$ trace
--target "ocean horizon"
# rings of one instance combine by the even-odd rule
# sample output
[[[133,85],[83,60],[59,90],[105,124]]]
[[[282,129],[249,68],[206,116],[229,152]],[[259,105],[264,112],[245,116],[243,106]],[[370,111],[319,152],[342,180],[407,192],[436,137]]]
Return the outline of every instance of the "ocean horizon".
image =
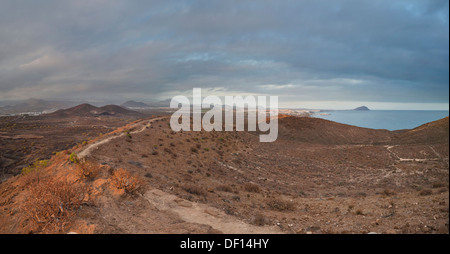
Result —
[[[330,111],[322,112],[312,115],[313,117],[320,118],[340,123],[361,127],[375,129],[399,130],[404,129],[412,129],[429,122],[435,121],[443,118],[449,116],[449,110],[373,110],[367,111],[345,110],[337,110],[335,111]]]

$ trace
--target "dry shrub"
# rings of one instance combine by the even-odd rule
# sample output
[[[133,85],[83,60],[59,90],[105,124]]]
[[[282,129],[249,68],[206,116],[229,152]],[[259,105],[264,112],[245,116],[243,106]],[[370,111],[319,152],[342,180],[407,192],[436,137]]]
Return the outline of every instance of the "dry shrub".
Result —
[[[77,165],[76,170],[76,174],[79,179],[93,179],[98,176],[99,173],[101,169],[100,165],[90,161],[86,161]]]
[[[226,185],[220,185],[216,187],[216,190],[226,192],[233,192],[232,188],[230,186]]]
[[[290,201],[286,201],[281,199],[270,198],[266,203],[269,207],[270,208],[277,211],[294,211],[296,206],[294,202]]]
[[[39,182],[42,177],[42,175],[45,175],[45,171],[43,174],[43,168],[39,167],[40,168],[33,168],[33,170],[26,171],[26,174],[23,169],[22,172],[21,178],[25,180],[24,181],[25,184],[30,186],[35,184]],[[31,165],[30,167],[32,167]]]
[[[260,193],[261,192],[261,188],[256,184],[252,183],[245,183],[244,186],[244,190],[248,192]]]
[[[126,192],[132,194],[136,193],[137,191],[143,187],[143,181],[137,176],[133,175],[128,171],[124,169],[120,168],[120,169],[115,170],[112,175],[110,180],[112,185],[118,189],[122,189]]]
[[[270,221],[265,216],[260,213],[258,213],[252,218],[251,223],[252,224],[258,226],[263,226],[267,224],[269,224]]]
[[[446,184],[442,182],[437,182],[439,183],[433,183],[432,188],[440,188],[448,186]]]
[[[430,189],[424,189],[418,193],[420,194],[418,195],[423,196],[432,195],[433,193],[434,192]]]
[[[22,175],[26,175],[34,172],[39,171],[39,170],[44,168],[47,167],[47,166],[49,162],[48,160],[36,160],[33,164],[29,166],[22,169]]]
[[[30,186],[30,193],[24,203],[23,208],[26,218],[30,221],[43,233],[60,233],[64,231],[77,211],[83,203],[89,201],[90,188],[80,183],[69,182],[66,180],[62,180],[44,179],[46,180],[41,180]]]
[[[202,188],[198,186],[194,185],[186,185],[182,187],[185,191],[191,194],[197,195],[200,196],[206,196],[207,194],[207,192]]]
[[[396,195],[396,192],[392,190],[388,189],[386,189],[382,192],[381,193],[381,194],[387,196],[391,196]]]

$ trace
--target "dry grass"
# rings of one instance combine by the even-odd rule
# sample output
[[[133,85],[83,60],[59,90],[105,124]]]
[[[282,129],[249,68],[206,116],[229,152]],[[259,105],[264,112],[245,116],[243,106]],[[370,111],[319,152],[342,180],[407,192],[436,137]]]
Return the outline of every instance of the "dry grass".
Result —
[[[272,199],[267,200],[266,204],[273,210],[280,211],[294,211],[296,207],[296,205],[295,203],[291,201],[287,201],[280,199],[270,198]]]
[[[245,183],[244,186],[243,185],[245,191],[250,192],[259,193],[261,192],[261,188],[256,184],[252,183]]]
[[[442,182],[437,182],[439,183],[434,183],[432,186],[432,188],[440,188],[445,187],[448,185]]]
[[[232,186],[231,188],[229,185],[220,185],[216,187],[216,190],[226,192],[231,192],[229,193],[233,192]]]
[[[419,194],[421,196],[425,196],[434,194],[432,193],[434,192],[430,189],[424,189],[420,191]]]
[[[137,176],[133,175],[128,171],[124,169],[121,168],[114,171],[110,179],[111,184],[116,188],[118,189],[122,189],[126,192],[130,194],[134,194],[135,193],[143,187],[143,183],[145,183]]]
[[[77,164],[76,170],[76,174],[79,179],[93,179],[99,175],[101,169],[100,165],[97,164],[93,162],[87,161],[79,164]]]
[[[25,213],[25,217],[36,226],[37,230],[44,233],[60,233],[64,231],[70,223],[72,219],[81,205],[89,200],[90,189],[80,183],[69,182],[66,180],[62,180],[44,179],[46,180],[41,180],[30,186],[28,198],[24,201],[23,209]]]
[[[364,212],[360,209],[359,209],[355,211],[355,214],[358,215],[364,215]]]
[[[396,192],[392,190],[388,189],[386,189],[382,192],[381,193],[381,194],[387,196],[391,196],[396,195]]]
[[[202,188],[198,186],[194,185],[186,185],[182,187],[185,191],[191,194],[197,195],[200,196],[206,196],[207,194],[207,192]]]
[[[36,160],[33,164],[29,166],[22,169],[22,175],[26,175],[37,171],[43,168],[47,167],[47,166],[49,162],[48,160]]]
[[[251,224],[258,226],[263,226],[269,224],[269,220],[263,215],[261,213],[257,213],[253,218],[252,216]]]

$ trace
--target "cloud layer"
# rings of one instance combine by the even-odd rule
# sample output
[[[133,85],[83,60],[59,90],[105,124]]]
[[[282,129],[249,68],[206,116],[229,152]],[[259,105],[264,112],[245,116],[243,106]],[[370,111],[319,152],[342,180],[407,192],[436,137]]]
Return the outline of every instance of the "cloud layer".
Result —
[[[428,103],[449,104],[449,12],[447,0],[363,1],[359,0],[229,1],[130,1],[83,0],[63,1],[56,0],[28,1],[0,0],[0,100],[21,99],[30,97],[47,98],[115,100],[136,99],[162,99],[191,91],[193,87],[200,87],[212,92],[224,94],[247,94],[280,95],[280,101],[300,106],[301,102],[336,101],[344,102]]]

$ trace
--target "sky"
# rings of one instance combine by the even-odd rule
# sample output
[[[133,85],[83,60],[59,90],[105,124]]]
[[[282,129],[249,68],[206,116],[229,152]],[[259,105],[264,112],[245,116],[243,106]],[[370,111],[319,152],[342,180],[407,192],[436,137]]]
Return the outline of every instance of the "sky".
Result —
[[[279,96],[279,107],[345,109],[365,105],[373,109],[449,109],[449,0],[285,0],[269,1],[265,0],[189,1],[117,0],[0,0],[0,101],[17,100],[30,98],[68,100],[109,101],[121,103],[127,100],[154,101],[169,99],[176,95],[190,95],[193,88],[201,88],[204,95],[224,96],[251,95]]]

